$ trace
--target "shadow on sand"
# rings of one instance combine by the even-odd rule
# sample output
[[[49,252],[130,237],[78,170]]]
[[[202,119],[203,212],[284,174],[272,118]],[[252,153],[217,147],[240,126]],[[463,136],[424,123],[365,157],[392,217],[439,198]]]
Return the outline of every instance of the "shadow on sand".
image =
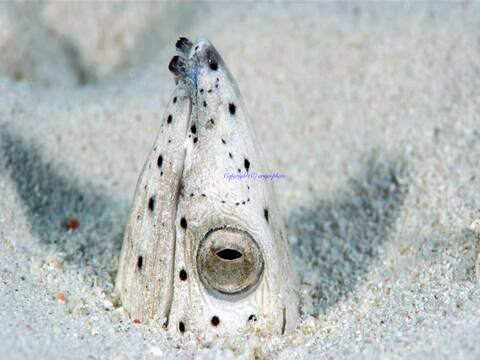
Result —
[[[293,250],[298,261],[303,262],[305,271],[299,275],[306,282],[313,281],[311,292],[315,310],[304,310],[316,315],[335,303],[343,296],[351,292],[359,277],[367,270],[369,265],[377,256],[377,249],[388,239],[390,230],[398,215],[408,190],[406,179],[406,165],[402,158],[389,157],[383,158],[369,157],[359,175],[350,180],[346,189],[340,190],[333,202],[321,201],[311,207],[299,209],[290,216],[289,233],[299,239]],[[63,176],[49,163],[44,160],[35,146],[26,143],[12,131],[1,131],[0,136],[0,148],[6,160],[6,169],[15,183],[26,208],[33,232],[54,252],[61,252],[66,261],[77,266],[88,267],[95,273],[111,274],[115,269],[121,247],[124,228],[128,213],[128,205],[103,196],[100,190],[92,187],[81,187],[76,180]],[[68,229],[68,224],[74,218],[80,223],[77,229]]]
[[[313,300],[313,308],[304,307],[304,312],[317,315],[352,291],[357,281],[377,256],[377,250],[389,237],[390,229],[396,220],[401,209],[408,190],[407,181],[407,165],[401,157],[387,157],[379,158],[370,156],[357,176],[351,179],[345,189],[341,189],[332,201],[319,201],[310,207],[298,209],[290,218],[288,225],[290,235],[298,237],[298,243],[292,248],[296,258],[306,271],[299,275],[305,283],[312,285],[310,293]]]
[[[92,187],[80,187],[75,180],[63,176],[49,163],[44,160],[35,146],[26,143],[12,131],[2,128],[0,134],[0,149],[4,157],[6,170],[14,181],[25,206],[31,225],[31,229],[39,238],[41,242],[51,248],[52,252],[61,253],[65,260],[72,264],[83,267],[90,267],[94,273],[105,271],[111,273],[119,255],[124,228],[127,218],[127,211],[128,205],[108,198],[101,194],[99,190]]]

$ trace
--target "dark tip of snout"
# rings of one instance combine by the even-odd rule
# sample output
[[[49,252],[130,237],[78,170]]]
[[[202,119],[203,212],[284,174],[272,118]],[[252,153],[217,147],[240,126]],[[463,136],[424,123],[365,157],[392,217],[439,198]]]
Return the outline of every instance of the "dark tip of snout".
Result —
[[[220,57],[217,52],[213,46],[207,48],[205,53],[207,62],[211,70],[215,71],[218,69],[218,65]]]
[[[188,72],[188,63],[186,59],[180,56],[174,56],[171,60],[168,67],[171,72],[177,76],[186,76]]]
[[[194,49],[194,56],[199,62],[204,64],[208,66],[212,71],[217,71],[222,60],[220,56],[214,46],[208,41],[203,40],[196,44],[198,44]]]
[[[191,41],[187,38],[183,37],[180,37],[177,41],[175,45],[176,49],[186,55],[190,52],[190,50],[193,45]]]

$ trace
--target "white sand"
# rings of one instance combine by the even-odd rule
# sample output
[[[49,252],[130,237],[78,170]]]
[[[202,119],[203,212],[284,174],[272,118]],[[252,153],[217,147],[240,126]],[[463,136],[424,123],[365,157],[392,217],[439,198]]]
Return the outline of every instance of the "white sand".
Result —
[[[480,290],[474,270],[480,235],[468,227],[480,214],[480,6],[476,4],[295,4],[193,4],[185,3],[79,4],[59,3],[4,3],[0,4],[0,321],[0,359],[48,359],[255,358],[313,359],[374,358],[480,358]],[[274,171],[287,174],[288,179],[276,181],[277,193],[302,282],[303,322],[292,336],[267,338],[253,335],[201,340],[188,335],[170,340],[161,329],[133,323],[109,301],[128,209],[137,177],[153,141],[174,83],[167,66],[177,35],[206,36],[216,45],[236,78]],[[80,227],[68,232],[62,225],[69,218],[79,219]],[[57,299],[58,292],[64,292],[66,303]]]

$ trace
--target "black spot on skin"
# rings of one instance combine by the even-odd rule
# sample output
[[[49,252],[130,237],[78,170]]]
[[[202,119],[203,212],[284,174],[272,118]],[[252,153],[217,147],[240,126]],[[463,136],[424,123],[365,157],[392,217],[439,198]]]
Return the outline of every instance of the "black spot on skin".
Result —
[[[250,200],[251,199],[247,198],[247,202],[250,202]]]
[[[220,321],[221,320],[217,317],[219,316],[213,316],[211,320],[211,324],[216,327],[217,326],[219,325]]]
[[[157,147],[156,146],[152,149],[155,151],[156,151]]]
[[[218,64],[216,62],[212,62],[211,64],[210,62],[210,69],[214,71],[216,71],[218,68]]]
[[[241,203],[238,202],[236,202],[235,205],[237,206]]]
[[[225,144],[226,144],[226,141],[223,139],[221,139],[222,143]]]
[[[204,90],[202,87],[200,90],[201,95],[202,93],[203,95]]]
[[[250,188],[248,184],[247,187],[248,191]]]
[[[153,195],[152,197],[150,197],[148,204],[148,206],[150,210],[151,211],[155,210],[154,209],[155,202],[154,197]]]
[[[245,201],[242,201],[242,204],[245,205]]]
[[[236,109],[236,108],[235,104],[231,103],[229,103],[229,111],[231,115],[235,115]]]
[[[220,202],[223,204],[225,204],[225,201],[223,200]]]
[[[216,80],[217,84],[219,82],[219,78],[217,76]]]
[[[173,103],[176,103],[177,99],[177,97],[174,97],[173,99]]]
[[[143,265],[143,258],[142,256],[138,256],[137,261],[137,266],[138,270],[141,270]]]
[[[167,119],[167,123],[170,124],[172,121],[172,115],[170,114]]]
[[[202,197],[206,197],[206,194],[202,193],[201,195]]]
[[[253,321],[253,322],[257,321],[257,319],[255,315],[253,314],[249,316],[248,321]]]
[[[186,332],[185,331],[185,324],[183,322],[179,322],[179,331],[182,333]]]
[[[203,101],[203,106],[206,107],[207,107],[207,105],[206,101]]]
[[[179,274],[180,280],[184,281],[187,280],[187,272],[183,269],[182,269]]]
[[[199,45],[195,46],[194,50],[197,51],[198,50],[198,46]]]
[[[137,215],[137,220],[140,220],[140,215]]]
[[[194,135],[196,132],[196,126],[194,123],[191,127],[191,131]]]
[[[160,176],[163,176],[163,171],[161,171]]]
[[[168,143],[171,143],[172,140],[170,139],[169,138]]]
[[[206,92],[211,93],[212,93],[212,91],[214,90],[210,89]]]
[[[209,121],[210,121],[213,126],[215,123],[212,117]]]
[[[190,197],[193,197],[194,195],[194,193],[192,193],[191,192]]]
[[[248,159],[245,159],[244,161],[244,165],[247,172],[249,171],[250,163]]]
[[[157,160],[157,164],[160,169],[161,167],[163,162],[163,158],[162,155],[159,155],[158,159]]]
[[[229,157],[232,158],[233,158],[233,156],[229,151]]]
[[[182,216],[180,224],[183,229],[186,229],[187,227],[187,222],[185,218],[183,217]]]
[[[239,168],[237,169],[238,173],[241,173],[241,169]]]
[[[215,87],[218,88],[219,87],[218,84],[215,84]]]
[[[199,138],[195,137],[194,136],[193,143],[197,143],[198,139]]]
[[[269,222],[269,214],[268,209],[264,209],[264,216],[267,222]]]

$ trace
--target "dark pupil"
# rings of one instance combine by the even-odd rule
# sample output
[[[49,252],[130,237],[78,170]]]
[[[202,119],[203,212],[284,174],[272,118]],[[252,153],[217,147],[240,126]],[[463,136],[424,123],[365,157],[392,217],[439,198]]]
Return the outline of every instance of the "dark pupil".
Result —
[[[242,255],[239,251],[232,249],[228,249],[228,248],[217,252],[216,255],[225,260],[234,260],[239,258],[243,256]]]

